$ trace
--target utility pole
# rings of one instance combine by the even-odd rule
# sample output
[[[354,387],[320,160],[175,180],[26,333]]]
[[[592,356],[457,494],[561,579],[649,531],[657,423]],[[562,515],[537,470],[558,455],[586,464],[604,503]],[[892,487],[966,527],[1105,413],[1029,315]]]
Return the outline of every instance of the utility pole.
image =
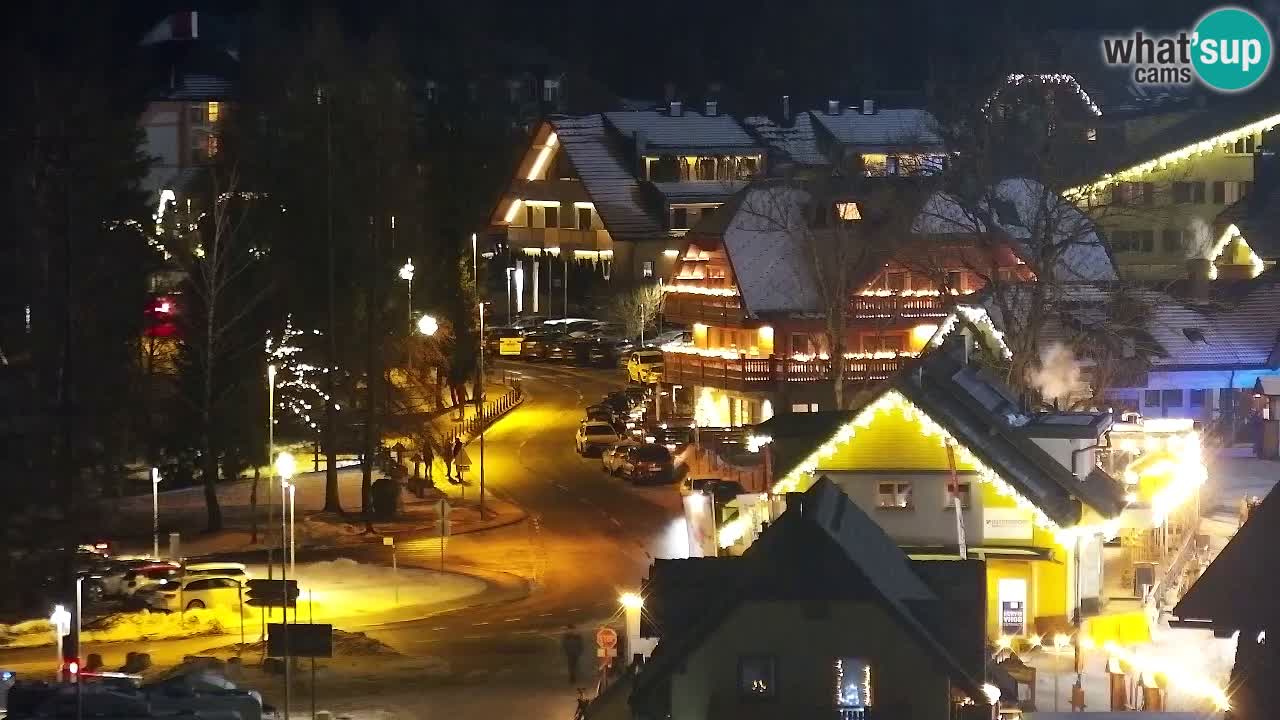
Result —
[[[483,402],[485,382],[484,365],[484,304],[481,300],[478,305],[479,309],[479,323],[478,348],[479,352],[478,373],[479,379],[476,393],[477,414],[481,416],[479,426],[479,441],[480,493],[479,510],[481,521],[485,516],[485,466],[484,461],[485,439],[485,422],[483,416]]]

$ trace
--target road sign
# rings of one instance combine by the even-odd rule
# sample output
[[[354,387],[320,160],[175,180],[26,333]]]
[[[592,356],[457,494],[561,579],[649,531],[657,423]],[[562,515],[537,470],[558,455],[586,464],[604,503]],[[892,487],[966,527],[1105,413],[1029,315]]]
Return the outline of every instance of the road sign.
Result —
[[[394,537],[390,536],[385,536],[382,538],[384,546],[394,546]]]
[[[295,606],[299,591],[296,580],[288,580],[250,579],[246,584],[248,591],[248,597],[246,604],[256,607],[276,607],[286,604],[291,607]]]
[[[286,632],[282,623],[270,623],[268,627],[268,657],[332,657],[332,624],[290,624]]]
[[[472,463],[468,453],[465,448],[460,449],[457,455],[454,459],[454,464],[460,471],[468,469],[471,467]]]
[[[499,354],[505,356],[517,356],[521,354],[522,348],[522,337],[501,337],[499,345]]]
[[[616,631],[609,627],[601,627],[596,632],[595,637],[598,647],[605,649],[609,649],[616,648],[618,641],[618,635]]]

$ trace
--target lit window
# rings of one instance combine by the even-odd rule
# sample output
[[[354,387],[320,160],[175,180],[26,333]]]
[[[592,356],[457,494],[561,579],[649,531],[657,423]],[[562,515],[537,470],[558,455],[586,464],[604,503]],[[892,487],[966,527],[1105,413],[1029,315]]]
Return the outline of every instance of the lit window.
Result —
[[[652,278],[654,275],[654,261],[644,261],[642,265],[642,277],[647,278]]]
[[[878,507],[882,508],[913,509],[913,501],[912,484],[908,482],[887,482],[878,484]]]
[[[1095,142],[1097,139],[1097,129],[1092,127],[1086,129],[1086,140],[1089,142]]]
[[[207,137],[207,145],[206,149],[208,157],[212,158],[218,154],[220,146],[220,139],[216,134],[210,133]]]
[[[837,215],[841,221],[855,221],[861,219],[860,211],[856,202],[842,202],[836,204]]]
[[[762,699],[774,699],[776,695],[776,658],[771,655],[750,655],[739,658],[738,676],[739,694],[745,698]]]
[[[835,690],[835,704],[838,709],[861,709],[871,707],[872,703],[871,670],[869,663],[865,658],[841,657],[834,660]]]
[[[208,122],[213,123],[218,122],[220,115],[220,103],[215,101],[208,102],[207,113]]]
[[[965,509],[970,508],[971,494],[971,487],[969,482],[963,482],[955,483],[947,482],[947,489],[948,493],[947,500],[947,508],[953,508],[957,499],[960,501],[960,508]]]

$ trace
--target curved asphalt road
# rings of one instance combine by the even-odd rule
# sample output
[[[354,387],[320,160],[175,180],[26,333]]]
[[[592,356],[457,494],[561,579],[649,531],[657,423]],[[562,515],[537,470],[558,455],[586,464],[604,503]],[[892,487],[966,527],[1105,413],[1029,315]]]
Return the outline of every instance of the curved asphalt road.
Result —
[[[621,372],[514,363],[499,368],[520,373],[528,397],[524,405],[486,432],[486,489],[525,508],[529,518],[512,526],[450,538],[445,549],[449,567],[465,570],[467,566],[517,575],[529,581],[528,596],[518,600],[448,612],[424,619],[369,628],[368,633],[406,653],[440,656],[456,667],[493,670],[526,653],[530,642],[543,644],[570,623],[586,633],[618,612],[618,593],[637,589],[653,557],[682,556],[687,546],[675,487],[634,488],[601,472],[599,460],[578,457],[572,439],[584,407],[622,384]],[[439,561],[439,539],[399,540],[397,548],[401,564],[435,567]],[[474,442],[467,448],[474,464],[478,463],[479,445]],[[473,466],[468,494],[478,490],[478,477]]]

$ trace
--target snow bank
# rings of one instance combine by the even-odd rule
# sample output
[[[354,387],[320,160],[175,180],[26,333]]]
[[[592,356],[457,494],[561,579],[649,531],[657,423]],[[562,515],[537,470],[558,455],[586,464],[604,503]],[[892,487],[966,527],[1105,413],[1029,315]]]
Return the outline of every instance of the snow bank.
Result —
[[[82,643],[103,643],[175,639],[221,634],[239,626],[239,614],[233,610],[223,609],[189,611],[185,613],[153,613],[146,611],[113,614],[100,619],[82,630]],[[48,620],[28,620],[14,625],[0,625],[0,647],[15,648],[50,646],[55,644],[53,626]]]

